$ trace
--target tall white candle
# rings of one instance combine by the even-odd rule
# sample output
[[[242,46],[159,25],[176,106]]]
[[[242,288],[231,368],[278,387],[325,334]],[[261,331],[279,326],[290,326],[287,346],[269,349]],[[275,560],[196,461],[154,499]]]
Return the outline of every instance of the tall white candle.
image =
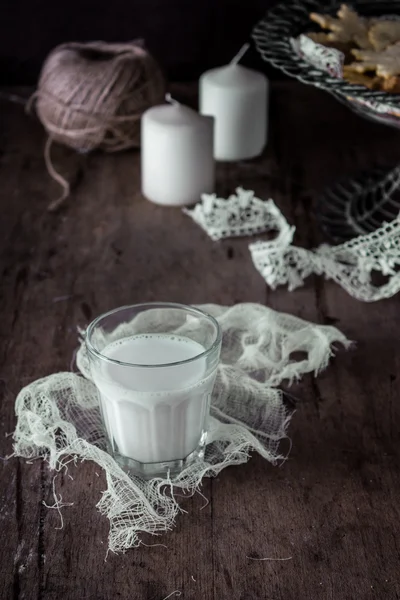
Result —
[[[193,204],[199,201],[202,193],[213,193],[215,183],[215,165],[213,155],[213,118],[201,116],[191,109],[172,100],[172,103],[151,108],[144,113],[141,124],[142,128],[142,145],[141,150],[142,172],[142,193],[150,200],[159,204],[180,206]]]
[[[200,110],[201,114],[215,117],[214,134],[214,157],[218,160],[232,161],[252,158],[261,154],[267,142],[268,80],[263,74],[236,64],[248,47],[244,47],[241,51],[229,65],[207,71],[200,77]]]

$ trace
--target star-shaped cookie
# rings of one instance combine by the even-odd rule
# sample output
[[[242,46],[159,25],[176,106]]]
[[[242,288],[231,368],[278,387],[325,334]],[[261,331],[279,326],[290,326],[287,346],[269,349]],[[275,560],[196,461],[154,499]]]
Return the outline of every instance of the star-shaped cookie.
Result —
[[[395,21],[383,20],[375,23],[370,30],[368,36],[373,48],[377,51],[381,51],[400,40],[400,21]]]
[[[353,10],[343,3],[337,14],[337,18],[327,15],[323,15],[316,13],[311,13],[310,18],[324,29],[331,30],[327,36],[330,41],[337,41],[345,43],[355,43],[361,48],[365,49],[372,48],[371,42],[368,36],[369,30],[373,20],[360,16]]]
[[[358,73],[363,73],[369,71],[376,71],[376,73],[379,77],[388,78],[393,76],[400,75],[400,42],[399,42],[388,47],[384,50],[380,52],[372,50],[363,50],[353,49],[352,54],[357,58],[359,62],[353,62],[348,68]]]

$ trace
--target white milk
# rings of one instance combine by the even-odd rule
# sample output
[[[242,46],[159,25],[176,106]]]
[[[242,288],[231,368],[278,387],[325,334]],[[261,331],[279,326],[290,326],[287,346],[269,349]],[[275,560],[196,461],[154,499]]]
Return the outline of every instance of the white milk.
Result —
[[[148,368],[137,366],[125,366],[104,362],[92,370],[93,379],[100,392],[103,413],[109,437],[114,440],[114,449],[120,454],[142,463],[165,462],[184,458],[196,449],[204,430],[215,375],[215,371],[206,377],[206,358],[199,358],[195,361],[172,367]],[[102,350],[102,354],[112,359],[137,365],[158,365],[186,360],[202,354],[205,350],[202,345],[188,338],[167,334],[147,334],[129,337],[110,344]]]

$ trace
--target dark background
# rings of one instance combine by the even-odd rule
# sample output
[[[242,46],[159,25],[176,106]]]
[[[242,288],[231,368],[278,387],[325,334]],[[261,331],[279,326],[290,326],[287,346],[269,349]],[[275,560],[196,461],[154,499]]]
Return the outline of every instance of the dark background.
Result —
[[[144,39],[148,48],[164,68],[170,80],[181,81],[196,79],[205,69],[227,63],[248,39],[253,27],[275,0],[160,0],[71,0],[63,2],[56,0],[0,0],[0,84],[36,84],[40,68],[46,56],[53,47],[63,42],[96,40],[115,41],[128,41],[139,37]],[[266,68],[252,49],[242,63],[258,68]]]

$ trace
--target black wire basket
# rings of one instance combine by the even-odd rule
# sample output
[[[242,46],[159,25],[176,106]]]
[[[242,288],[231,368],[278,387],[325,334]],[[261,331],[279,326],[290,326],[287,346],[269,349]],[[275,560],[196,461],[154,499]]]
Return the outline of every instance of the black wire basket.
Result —
[[[338,182],[333,186],[324,191],[318,201],[316,208],[316,217],[323,232],[334,243],[340,243],[361,235],[369,234],[388,222],[392,221],[398,216],[400,208],[400,167],[396,165],[393,169],[381,168],[375,168],[367,172],[364,172],[353,178]]]
[[[330,75],[326,70],[319,68],[303,58],[296,50],[293,41],[303,34],[316,29],[308,16],[313,12],[335,15],[344,0],[321,2],[315,0],[289,0],[270,9],[254,29],[252,35],[256,46],[263,59],[290,76],[306,84],[312,85],[326,91],[361,116],[400,129],[400,94],[390,94],[386,92],[371,90],[363,86],[352,84],[340,77]],[[357,236],[370,233],[380,227],[383,223],[393,220],[400,212],[400,166],[389,169],[374,169],[368,173],[362,173],[355,177],[338,183],[324,192],[318,200],[316,208],[316,217],[324,234],[334,243],[341,243]],[[386,1],[356,0],[351,2],[351,6],[362,16],[380,18],[400,19],[400,1]]]
[[[400,94],[393,94],[382,91],[371,90],[363,86],[352,84],[342,78],[330,76],[327,72],[314,66],[295,51],[292,40],[303,34],[316,29],[309,17],[311,12],[321,12],[335,16],[343,1],[320,2],[316,0],[289,0],[272,8],[255,27],[252,34],[256,47],[263,59],[290,76],[295,78],[304,83],[315,86],[328,92],[362,116],[400,129]],[[351,6],[362,16],[382,18],[400,19],[400,1],[386,1],[356,0],[351,2]]]

